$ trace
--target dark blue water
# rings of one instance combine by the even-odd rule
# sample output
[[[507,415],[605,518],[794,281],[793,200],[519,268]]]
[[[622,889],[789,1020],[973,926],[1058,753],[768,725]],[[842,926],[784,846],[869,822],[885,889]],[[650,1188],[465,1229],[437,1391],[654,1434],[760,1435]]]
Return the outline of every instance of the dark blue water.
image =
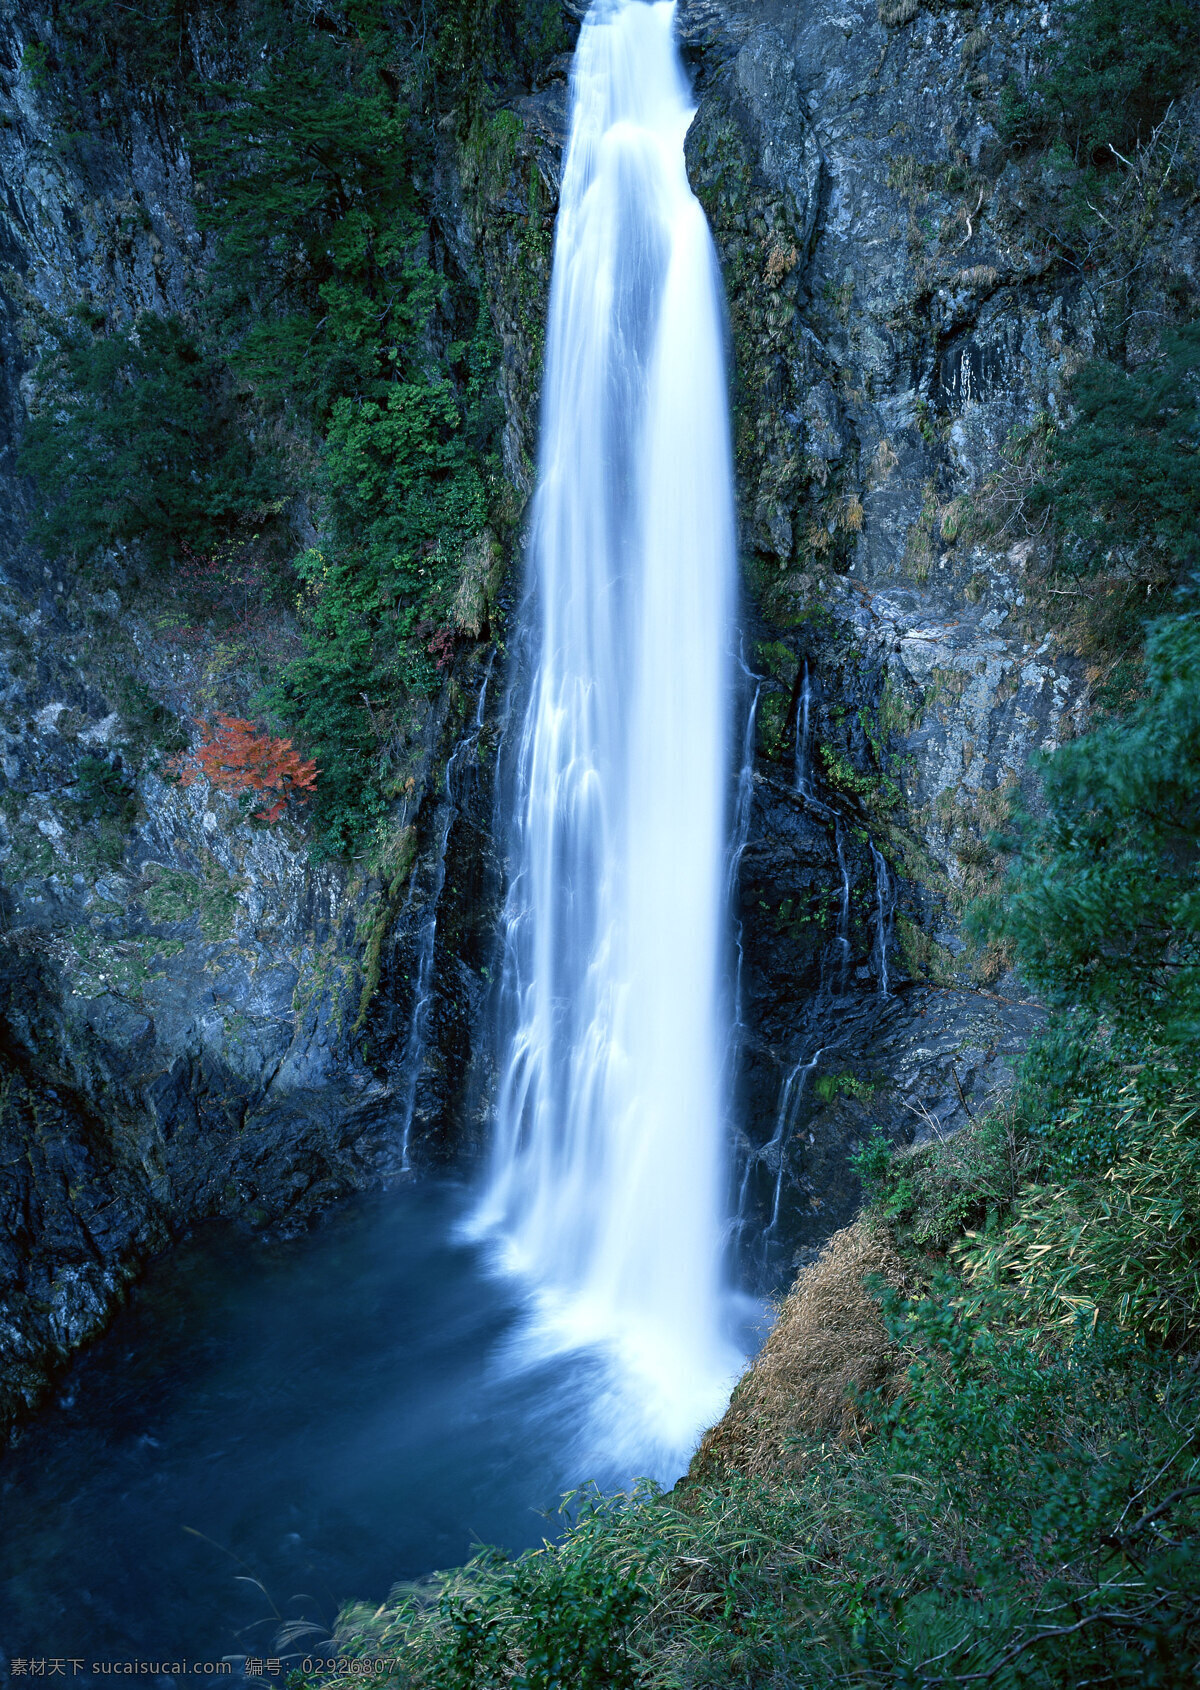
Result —
[[[446,1184],[420,1186],[348,1204],[309,1235],[289,1241],[248,1238],[223,1227],[202,1231],[147,1274],[106,1336],[71,1369],[58,1400],[0,1461],[0,1651],[10,1659],[63,1659],[72,1684],[114,1682],[90,1672],[92,1661],[272,1656],[282,1620],[306,1617],[327,1630],[346,1598],[383,1599],[394,1582],[460,1563],[480,1541],[519,1551],[555,1531],[547,1516],[563,1490],[588,1478],[618,1478],[582,1470],[581,1432],[595,1367],[582,1358],[515,1375],[497,1362],[523,1315],[512,1286],[485,1273],[479,1251],[453,1239],[463,1193]]]

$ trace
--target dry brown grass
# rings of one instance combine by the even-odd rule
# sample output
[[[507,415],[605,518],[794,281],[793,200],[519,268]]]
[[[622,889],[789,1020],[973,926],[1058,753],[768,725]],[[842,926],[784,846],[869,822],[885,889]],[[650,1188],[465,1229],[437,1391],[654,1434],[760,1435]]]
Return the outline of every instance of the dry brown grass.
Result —
[[[740,1383],[722,1420],[705,1434],[689,1472],[691,1480],[711,1480],[730,1470],[764,1478],[805,1465],[806,1449],[830,1438],[853,1438],[861,1424],[853,1393],[884,1386],[899,1374],[898,1352],[884,1329],[879,1308],[864,1286],[864,1279],[878,1275],[899,1290],[907,1284],[906,1272],[887,1234],[860,1219],[831,1238],[817,1261],[799,1275],[758,1358]]]

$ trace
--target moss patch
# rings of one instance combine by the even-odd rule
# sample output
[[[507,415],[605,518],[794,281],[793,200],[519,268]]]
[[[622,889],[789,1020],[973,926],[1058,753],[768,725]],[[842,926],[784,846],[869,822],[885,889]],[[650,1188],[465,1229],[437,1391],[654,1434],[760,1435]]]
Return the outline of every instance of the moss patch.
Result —
[[[199,876],[173,869],[152,868],[149,887],[142,895],[143,905],[150,920],[166,925],[181,924],[198,916],[200,931],[205,939],[213,943],[232,938],[235,925],[238,893],[241,883],[228,874],[210,854],[206,854],[203,871]]]

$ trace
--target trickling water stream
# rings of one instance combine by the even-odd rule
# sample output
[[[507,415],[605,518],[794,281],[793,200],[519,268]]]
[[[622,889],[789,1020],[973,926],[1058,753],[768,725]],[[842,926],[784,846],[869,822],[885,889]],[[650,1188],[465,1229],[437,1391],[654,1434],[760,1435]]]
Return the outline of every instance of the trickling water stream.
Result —
[[[455,776],[460,763],[470,763],[476,755],[484,722],[489,684],[495,657],[494,650],[488,658],[470,731],[455,746],[446,763],[439,806],[431,882],[427,890],[417,932],[416,969],[409,1025],[400,1066],[400,1121],[402,1167],[410,1171],[410,1144],[419,1083],[426,1050],[440,900],[446,878],[446,857],[450,833],[459,811]],[[406,904],[399,923],[402,927],[417,884],[415,873],[410,879]]]
[[[872,840],[870,848],[875,875],[876,903],[876,928],[875,947],[879,996],[885,999],[890,997],[888,956],[894,923],[895,905],[895,888],[885,859]]]
[[[542,419],[542,448],[525,615],[534,671],[517,764],[503,987],[505,1054],[489,1180],[475,1226],[541,1294],[540,1341],[551,1348],[603,1345],[615,1366],[606,1437],[625,1440],[649,1471],[677,1472],[697,1431],[719,1411],[739,1359],[722,1333],[721,1243],[725,1181],[723,1059],[730,1031],[723,979],[734,565],[734,523],[719,273],[705,217],[687,182],[682,144],[694,110],[673,39],[673,5],[597,0],[580,31],[554,260]]]
[[[862,1026],[865,979],[874,971],[876,999],[891,998],[889,958],[894,941],[896,887],[885,857],[864,825],[864,819],[844,797],[822,786],[814,763],[813,746],[821,701],[810,661],[803,659],[791,711],[795,734],[791,788],[805,811],[827,831],[838,878],[832,930],[819,948],[817,987],[805,1001],[791,1031],[775,1097],[772,1131],[761,1143],[743,1141],[739,1169],[735,1224],[741,1253],[751,1277],[762,1286],[775,1285],[788,1271],[790,1216],[784,1192],[791,1183],[806,1191],[795,1170],[804,1155],[802,1139],[797,1155],[797,1139],[813,1110],[813,1094],[818,1088],[818,1069],[849,1049]],[[861,871],[861,854],[855,846],[866,843],[874,874],[871,968],[853,967],[857,942],[854,933],[854,876]]]

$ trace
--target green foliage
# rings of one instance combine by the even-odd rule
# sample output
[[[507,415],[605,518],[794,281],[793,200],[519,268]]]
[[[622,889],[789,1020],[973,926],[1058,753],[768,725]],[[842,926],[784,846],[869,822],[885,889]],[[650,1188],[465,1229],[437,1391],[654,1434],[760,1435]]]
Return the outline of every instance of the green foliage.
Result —
[[[319,28],[305,8],[259,0],[240,15],[209,8],[204,16],[251,68],[244,82],[206,85],[179,68],[193,14],[187,3],[133,15],[102,0],[91,0],[63,25],[64,51],[97,98],[117,67],[184,96],[205,224],[217,249],[201,304],[202,336],[158,317],[106,333],[97,318],[80,319],[42,370],[41,406],[28,431],[21,461],[47,503],[38,538],[49,553],[93,564],[111,550],[135,546],[160,567],[182,552],[202,562],[228,550],[239,523],[286,505],[302,458],[306,485],[319,495],[320,545],[297,560],[289,594],[299,615],[304,654],[270,677],[265,699],[322,769],[313,816],[325,852],[359,851],[389,807],[394,760],[411,717],[410,700],[437,688],[459,637],[453,610],[460,561],[485,527],[500,478],[495,448],[501,418],[490,329],[478,294],[448,263],[428,204],[437,77],[465,75],[454,53],[492,41],[470,75],[516,72],[561,41],[558,8],[540,4],[435,8],[419,27],[390,18],[375,0],[340,7],[334,28]],[[170,734],[141,713],[141,737]]]
[[[886,1295],[884,1313],[906,1372],[902,1393],[872,1392],[861,1403],[876,1432],[857,1448],[826,1444],[769,1484],[738,1476],[597,1507],[557,1542],[511,1565],[488,1553],[441,1581],[441,1594],[343,1614],[336,1652],[396,1658],[397,1667],[364,1682],[434,1690],[500,1690],[501,1685],[778,1686],[952,1686],[972,1682],[1061,1690],[1086,1682],[1125,1687],[1188,1684],[1200,1657],[1200,1613],[1192,1548],[1200,1518],[1194,1483],[1200,1452],[1191,1364],[1102,1329],[1047,1344],[1012,1326],[1002,1295],[968,1294],[948,1275],[908,1302]],[[331,1681],[338,1686],[365,1681],[356,1673]]]
[[[275,692],[276,704],[321,770],[315,818],[329,849],[355,850],[387,805],[390,745],[407,697],[434,690],[454,639],[452,604],[463,550],[487,521],[489,484],[498,481],[498,466],[479,450],[480,415],[489,411],[490,344],[483,324],[474,344],[465,350],[469,378],[459,387],[449,378],[379,380],[371,397],[343,396],[335,402],[329,422],[323,477],[330,523],[330,548],[308,551],[296,565],[305,588],[304,655],[288,666]],[[444,629],[442,648],[429,652],[430,635]]]
[[[1021,1095],[1031,1143],[1037,1146],[1044,1177],[1052,1183],[1104,1175],[1132,1145],[1141,1111],[1158,1112],[1178,1096],[1190,1061],[1186,1049],[1165,1049],[1104,1025],[1097,1017],[1078,1013],[1053,1015],[1027,1055],[1023,1065]]]
[[[1115,552],[1134,555],[1127,566],[1137,579],[1176,578],[1200,563],[1200,322],[1164,335],[1159,356],[1129,372],[1104,359],[1087,365],[1073,380],[1071,396],[1077,419],[1053,441],[1054,472],[1030,503],[1049,503],[1079,542],[1073,563],[1079,573],[1111,560]]]
[[[945,1276],[921,1299],[884,1298],[892,1333],[911,1358],[903,1393],[890,1405],[875,1401],[882,1446],[877,1458],[894,1477],[915,1480],[909,1504],[881,1521],[877,1542],[890,1575],[863,1626],[862,1652],[885,1682],[955,1684],[977,1674],[994,1682],[1035,1685],[1184,1683],[1196,1660],[1198,1607],[1185,1519],[1196,1504],[1187,1497],[1169,1532],[1120,1534],[1143,1517],[1131,1504],[1145,1485],[1148,1452],[1176,1459],[1182,1430],[1184,1478],[1196,1430],[1182,1415],[1192,1369],[1107,1332],[1075,1337],[1055,1349],[1012,1330],[1006,1301],[964,1298],[956,1281]],[[1159,1405],[1174,1394],[1174,1418]]]
[[[140,759],[155,753],[161,758],[176,755],[187,748],[187,734],[177,716],[166,706],[154,697],[147,686],[132,675],[125,673],[118,679],[116,691],[122,725],[129,747],[135,758]]]
[[[868,1077],[862,1077],[847,1072],[819,1076],[814,1087],[815,1095],[824,1103],[830,1103],[841,1095],[864,1101],[872,1098],[878,1082]]]
[[[197,917],[202,937],[211,942],[227,939],[233,934],[237,900],[237,886],[214,859],[208,857],[199,876],[178,870],[160,869],[143,898],[146,915],[156,924],[172,925],[188,922]]]
[[[77,762],[72,790],[74,815],[87,831],[87,838],[75,842],[82,859],[98,866],[117,868],[122,863],[130,831],[139,813],[136,792],[119,756],[109,757],[86,754]]]
[[[626,1640],[629,1624],[642,1603],[642,1592],[635,1578],[616,1570],[601,1555],[584,1555],[547,1566],[526,1562],[513,1577],[510,1599],[525,1633],[518,1646],[522,1664],[514,1683],[527,1690],[627,1690],[634,1682],[632,1662]]]
[[[412,174],[425,145],[420,128],[381,75],[386,42],[377,31],[367,40],[364,64],[337,41],[303,36],[275,62],[259,86],[213,85],[207,109],[192,118],[193,147],[202,194],[201,219],[220,237],[212,300],[238,369],[267,401],[290,401],[320,425],[339,395],[389,371],[404,344],[423,328],[436,284],[417,253],[426,230]]]
[[[1079,1098],[1053,1122],[1048,1182],[1032,1188],[1021,1202],[1013,1222],[997,1237],[976,1240],[963,1256],[970,1278],[1011,1282],[1044,1318],[1068,1324],[1083,1316],[1094,1326],[1101,1316],[1135,1332],[1174,1345],[1188,1345],[1200,1332],[1200,1112],[1192,1076],[1175,1074],[1160,1057],[1150,1088],[1137,1077],[1112,1094]],[[1061,1184],[1052,1177],[1063,1171],[1069,1177]]]
[[[898,1149],[883,1133],[876,1131],[851,1155],[852,1166],[861,1183],[864,1202],[886,1221],[901,1245],[924,1254],[943,1255],[968,1227],[981,1227],[1005,1216],[1011,1209],[1026,1178],[1044,1159],[1043,1147],[1031,1136],[1021,1108],[1016,1105],[987,1113],[944,1140],[934,1140],[910,1149]]]
[[[27,427],[19,461],[20,469],[34,478],[47,505],[34,527],[34,537],[50,555],[94,564],[108,550],[136,546],[157,566],[165,566],[184,542],[204,550],[270,501],[275,488],[265,466],[257,461],[232,412],[229,392],[220,369],[177,319],[142,315],[134,327],[106,332],[95,317],[81,310],[56,354],[42,364],[38,407]]]
[[[1024,93],[1009,82],[1002,97],[1002,129],[1009,143],[1021,146],[1063,144],[1077,163],[1116,164],[1116,153],[1127,154],[1146,141],[1172,101],[1194,84],[1200,49],[1200,16],[1192,0],[1072,0],[1065,8],[1062,29]]]
[[[131,824],[136,814],[136,800],[133,788],[117,760],[88,755],[81,758],[76,767],[76,800],[81,821],[115,822],[124,830]]]
[[[339,41],[308,40],[283,57],[259,87],[220,89],[221,105],[196,122],[206,217],[219,239],[213,299],[235,367],[261,406],[304,417],[322,439],[323,540],[297,560],[304,654],[287,666],[270,693],[273,706],[321,770],[313,814],[325,852],[360,851],[388,808],[393,758],[411,698],[434,690],[456,641],[452,605],[463,551],[486,524],[499,473],[494,447],[500,419],[489,325],[474,290],[431,264],[427,209],[415,184],[428,163],[429,137],[394,86],[385,35],[364,25],[352,54]]]
[[[390,7],[377,0],[348,0],[322,11],[285,0],[144,0],[135,8],[119,0],[52,0],[50,11],[61,62],[52,58],[50,69],[71,75],[75,96],[90,102],[89,116],[104,123],[119,122],[119,108],[112,96],[116,80],[143,97],[194,104],[203,99],[204,86],[192,40],[199,28],[208,46],[214,38],[224,46],[226,58],[242,53],[248,62],[304,45],[320,27],[325,46],[338,43],[354,52],[383,43],[391,49],[392,66],[414,64],[422,80],[432,85],[434,109],[463,99],[471,113],[509,90],[529,86],[549,58],[570,46],[570,28],[558,0],[430,0],[418,7]]]
[[[566,50],[571,43],[560,0],[441,0],[436,9],[437,30],[434,60],[439,80],[463,99],[469,121],[479,109],[494,103],[496,89],[530,84],[552,55]]]
[[[1194,679],[1200,671],[1200,615],[1190,612],[1155,624],[1147,641],[1144,694],[1124,721],[1106,723],[1043,760],[1044,813],[1018,829],[1021,854],[1005,898],[985,901],[969,918],[976,935],[1005,937],[1013,945],[1021,973],[1053,1004],[1103,1014],[1118,1028],[1155,1030],[1168,1041],[1192,1041],[1200,1030],[1200,700]]]
[[[404,1650],[410,1668],[405,1681],[455,1690],[632,1690],[637,1680],[629,1633],[646,1606],[640,1567],[613,1562],[608,1533],[624,1512],[624,1499],[606,1500],[587,1488],[565,1498],[562,1511],[570,1534],[571,1554],[565,1555],[549,1543],[512,1561],[496,1550],[483,1548],[461,1572],[444,1577],[432,1602],[427,1589],[403,1597],[392,1611],[351,1609],[341,1619],[345,1635],[372,1652]]]
[[[113,90],[119,76],[128,87],[148,95],[160,95],[194,76],[187,30],[203,11],[211,22],[231,15],[235,7],[224,0],[140,0],[136,8],[117,0],[53,0],[49,9],[63,68],[75,73],[83,95],[98,109],[101,122],[115,122]]]
[[[156,564],[195,554],[194,585],[219,590],[211,561],[244,542],[249,517],[285,509],[299,483],[315,495],[319,540],[270,591],[296,610],[304,653],[268,674],[258,709],[273,711],[321,770],[313,815],[322,852],[362,852],[392,803],[398,754],[416,719],[412,701],[439,687],[460,637],[478,638],[482,615],[455,609],[461,566],[504,501],[496,447],[501,420],[494,345],[478,289],[456,271],[431,202],[436,125],[451,111],[463,139],[511,141],[516,119],[492,114],[497,95],[532,80],[551,55],[569,45],[571,27],[556,0],[453,0],[395,12],[376,0],[352,0],[320,15],[289,0],[169,0],[133,10],[106,0],[55,9],[55,89],[92,123],[120,118],[111,93],[118,77],[146,99],[172,104],[189,132],[203,223],[215,251],[197,303],[198,330],[147,316],[128,329],[82,318],[42,370],[41,407],[28,432],[21,466],[36,479],[47,508],[38,538],[52,554],[94,564],[110,551],[137,546]],[[204,82],[194,50],[200,27],[240,76],[222,84]],[[153,741],[171,730],[144,717],[137,733]]]
[[[44,43],[36,39],[26,43],[22,51],[20,66],[21,72],[28,78],[33,89],[39,93],[43,93],[49,88],[49,56]]]

